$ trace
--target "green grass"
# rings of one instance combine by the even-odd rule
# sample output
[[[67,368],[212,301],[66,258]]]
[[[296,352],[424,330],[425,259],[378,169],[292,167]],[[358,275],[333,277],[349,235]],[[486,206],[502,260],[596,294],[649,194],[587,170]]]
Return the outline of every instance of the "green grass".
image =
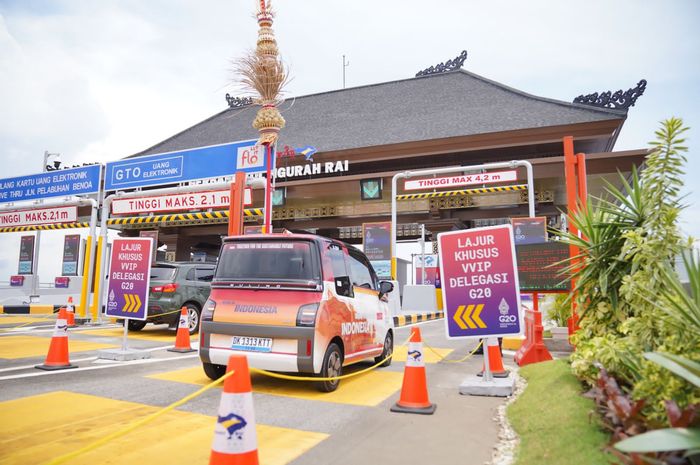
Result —
[[[528,381],[527,390],[507,409],[508,418],[521,439],[515,465],[593,465],[614,463],[614,457],[601,451],[609,440],[608,434],[600,428],[597,414],[591,414],[595,407],[592,400],[582,397],[582,388],[578,380],[572,375],[568,363],[562,359],[525,366],[519,372]]]
[[[552,338],[552,335],[551,330],[544,330],[543,333],[543,337],[546,338]]]

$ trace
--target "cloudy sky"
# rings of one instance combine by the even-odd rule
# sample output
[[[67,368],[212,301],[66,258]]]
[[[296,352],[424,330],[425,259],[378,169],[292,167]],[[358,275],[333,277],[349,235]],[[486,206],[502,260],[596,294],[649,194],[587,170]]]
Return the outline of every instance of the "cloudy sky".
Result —
[[[419,70],[454,57],[466,48],[469,53],[465,69],[533,94],[568,101],[581,93],[632,88],[643,77],[649,81],[646,92],[633,107],[615,149],[621,150],[645,147],[661,119],[680,115],[690,127],[686,191],[689,206],[683,217],[683,229],[700,238],[700,198],[698,188],[700,137],[700,3],[693,1],[481,1],[447,0],[440,2],[409,0],[370,1],[272,0],[278,13],[275,27],[282,55],[294,76],[287,93],[292,97],[342,87],[342,54],[348,56],[347,86],[354,86],[411,77]],[[254,0],[68,0],[62,1],[0,0],[0,178],[40,172],[43,151],[60,152],[65,163],[108,161],[138,152],[226,108],[224,94],[231,89],[231,61],[255,45]],[[40,270],[42,281],[51,281],[61,266],[45,256],[57,254],[62,244],[62,233],[43,234]],[[0,282],[16,272],[19,234],[1,234],[0,239]]]

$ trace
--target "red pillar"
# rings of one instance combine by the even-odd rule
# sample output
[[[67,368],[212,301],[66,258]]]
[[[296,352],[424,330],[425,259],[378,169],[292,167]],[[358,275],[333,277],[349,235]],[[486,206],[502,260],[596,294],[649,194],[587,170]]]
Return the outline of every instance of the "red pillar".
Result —
[[[246,179],[246,172],[237,172],[234,177],[234,181],[231,185],[230,192],[229,219],[228,228],[228,236],[241,235],[243,232],[243,220],[244,198]]]

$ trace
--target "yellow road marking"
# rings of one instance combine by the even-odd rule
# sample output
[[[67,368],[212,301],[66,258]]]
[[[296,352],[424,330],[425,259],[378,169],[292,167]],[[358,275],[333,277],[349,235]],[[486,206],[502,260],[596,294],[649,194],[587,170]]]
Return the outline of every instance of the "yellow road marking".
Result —
[[[43,463],[51,459],[78,449],[114,431],[157,411],[158,407],[69,392],[53,392],[0,403],[0,418],[4,419],[3,434],[0,438],[0,462],[19,465]],[[97,463],[108,463],[114,465],[129,465],[137,463],[167,463],[171,465],[185,465],[208,462],[216,418],[212,416],[175,410],[125,436],[70,461],[70,465],[91,465]],[[327,434],[257,424],[258,445],[261,463],[272,465],[285,465],[327,438]]]
[[[29,323],[40,322],[49,322],[54,323],[56,318],[47,316],[46,318],[31,317],[27,316],[22,316],[4,315],[0,317],[0,325],[8,325]]]
[[[433,348],[434,351],[440,354],[441,358],[431,350],[424,350],[423,357],[425,363],[436,363],[451,353],[454,350],[452,349]],[[393,361],[398,362],[405,362],[407,358],[407,346],[395,346],[394,351],[394,356]]]
[[[146,329],[139,331],[129,331],[128,336],[129,339],[154,341],[167,342],[175,342],[176,331],[160,328],[154,328],[152,329]],[[107,329],[93,330],[79,331],[76,333],[94,336],[104,336],[118,338],[123,338],[123,328],[115,328],[113,329]],[[191,336],[191,340],[196,340],[196,336]]]
[[[330,393],[318,392],[311,381],[295,381],[276,379],[252,373],[253,392],[275,395],[336,403],[366,406],[376,406],[394,393],[401,387],[402,373],[383,370],[380,369],[358,376],[342,380],[337,390]],[[149,378],[200,385],[204,385],[210,382],[200,366],[191,368],[150,375]],[[346,368],[345,373],[349,373],[354,367]]]
[[[5,336],[0,338],[0,358],[7,359],[14,359],[41,356],[46,356],[51,338],[49,337],[25,336]],[[69,353],[98,350],[101,349],[115,347],[115,345],[111,344],[98,343],[76,340],[69,340]]]

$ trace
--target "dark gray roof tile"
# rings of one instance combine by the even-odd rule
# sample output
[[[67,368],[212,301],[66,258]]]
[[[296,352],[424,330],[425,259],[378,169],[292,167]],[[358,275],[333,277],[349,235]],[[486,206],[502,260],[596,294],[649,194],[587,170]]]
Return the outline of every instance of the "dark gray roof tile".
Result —
[[[333,91],[287,99],[279,107],[288,125],[281,131],[280,144],[295,147],[314,145],[319,152],[324,152],[460,136],[617,119],[621,122],[626,118],[626,111],[598,108],[533,96],[466,71],[459,70],[451,72]],[[251,127],[258,106],[225,110],[136,155],[153,154],[255,138],[258,132]]]

